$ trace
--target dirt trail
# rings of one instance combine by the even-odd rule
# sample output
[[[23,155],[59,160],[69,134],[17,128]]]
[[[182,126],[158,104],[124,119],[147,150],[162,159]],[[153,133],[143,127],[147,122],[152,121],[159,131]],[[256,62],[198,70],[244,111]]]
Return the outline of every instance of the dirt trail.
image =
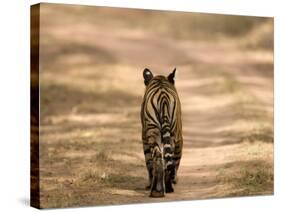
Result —
[[[183,199],[202,199],[210,197],[222,197],[226,195],[227,185],[223,185],[219,183],[217,177],[219,168],[229,163],[234,162],[232,158],[227,157],[233,150],[241,148],[239,144],[249,132],[247,129],[243,133],[243,129],[235,129],[237,122],[246,125],[249,120],[250,116],[240,116],[236,114],[244,108],[235,107],[240,101],[241,96],[235,94],[237,93],[242,94],[247,98],[255,98],[254,104],[263,108],[269,118],[272,113],[272,103],[273,99],[272,92],[273,87],[271,75],[264,77],[264,70],[255,70],[250,66],[258,63],[265,64],[272,62],[272,55],[269,55],[261,60],[257,52],[244,52],[231,45],[225,46],[213,43],[201,43],[183,42],[175,43],[170,40],[151,36],[139,38],[135,35],[134,44],[126,39],[133,38],[135,34],[125,32],[116,36],[111,36],[109,40],[99,44],[100,47],[114,52],[120,56],[119,61],[134,64],[134,61],[154,67],[160,74],[167,73],[166,69],[177,65],[179,82],[175,82],[178,90],[182,104],[183,116],[183,125],[184,143],[183,156],[180,167],[179,174],[179,184],[176,186],[175,193],[166,195],[166,200]],[[256,89],[262,85],[263,94],[259,96],[254,94],[261,94]],[[192,64],[182,65],[182,61],[192,61]],[[259,84],[255,85],[253,79]],[[139,59],[139,55],[145,56]],[[252,106],[251,103],[245,103]],[[267,98],[265,102],[263,98]]]
[[[253,145],[269,145],[268,163],[272,162],[273,100],[273,75],[272,66],[273,58],[272,53],[241,49],[233,43],[223,42],[201,42],[173,40],[167,37],[162,37],[140,30],[116,30],[108,28],[91,28],[87,25],[77,25],[74,30],[71,25],[63,22],[59,24],[51,24],[42,29],[42,71],[40,78],[42,83],[41,90],[41,152],[41,195],[43,207],[62,207],[66,206],[112,204],[199,199],[229,196],[237,194],[240,190],[235,188],[219,177],[227,172],[234,173],[242,168],[265,159],[250,151]],[[183,155],[178,175],[180,181],[175,187],[175,192],[160,199],[148,198],[148,192],[144,188],[147,181],[147,176],[142,149],[139,112],[144,90],[142,71],[146,66],[156,74],[167,74],[177,66],[176,86],[181,100],[184,142]],[[271,187],[263,193],[272,193]],[[256,142],[262,140],[262,144]]]

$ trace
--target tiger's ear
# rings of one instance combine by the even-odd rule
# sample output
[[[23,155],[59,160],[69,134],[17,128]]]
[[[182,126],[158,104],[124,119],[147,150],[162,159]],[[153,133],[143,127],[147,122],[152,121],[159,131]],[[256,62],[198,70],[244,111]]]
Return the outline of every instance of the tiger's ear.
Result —
[[[175,76],[176,68],[174,68],[173,72],[169,74],[168,79],[169,82],[173,84],[175,83]]]
[[[143,72],[144,82],[145,85],[147,86],[153,77],[153,75],[151,71],[149,69],[145,68]]]

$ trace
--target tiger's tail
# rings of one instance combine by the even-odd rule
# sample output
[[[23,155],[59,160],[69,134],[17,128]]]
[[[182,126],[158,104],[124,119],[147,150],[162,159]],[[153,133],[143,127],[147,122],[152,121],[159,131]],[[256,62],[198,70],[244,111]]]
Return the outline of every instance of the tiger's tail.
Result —
[[[163,155],[165,164],[165,181],[166,191],[167,193],[172,192],[173,192],[172,182],[175,177],[175,165],[173,159],[173,151],[174,153],[172,142],[170,130],[169,123],[164,123],[164,125],[162,129],[163,132],[162,133],[163,151]]]

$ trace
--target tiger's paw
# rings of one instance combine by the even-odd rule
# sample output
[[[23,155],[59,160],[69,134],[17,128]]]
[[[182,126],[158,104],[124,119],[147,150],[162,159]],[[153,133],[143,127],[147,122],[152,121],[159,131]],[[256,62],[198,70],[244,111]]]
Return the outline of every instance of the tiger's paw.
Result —
[[[163,197],[165,196],[163,191],[151,191],[150,196],[151,197],[156,197],[154,198]]]

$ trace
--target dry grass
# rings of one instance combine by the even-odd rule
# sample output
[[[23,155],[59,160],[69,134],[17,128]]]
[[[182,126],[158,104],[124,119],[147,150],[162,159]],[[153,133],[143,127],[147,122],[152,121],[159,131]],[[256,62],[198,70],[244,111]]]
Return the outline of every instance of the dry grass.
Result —
[[[236,193],[237,196],[246,195],[268,194],[273,194],[273,170],[271,165],[264,165],[255,169],[254,170],[252,167],[248,167],[252,169],[247,169],[241,170],[241,171],[236,178],[231,179],[236,186],[242,190],[240,194],[240,192]]]
[[[233,152],[227,157],[229,161],[237,161],[237,163],[230,162],[220,168],[217,177],[218,181],[224,184],[228,185],[225,189],[226,196],[239,196],[256,195],[273,194],[273,149],[271,141],[269,144],[266,140],[258,139],[253,142],[245,141],[241,145],[237,146]]]

